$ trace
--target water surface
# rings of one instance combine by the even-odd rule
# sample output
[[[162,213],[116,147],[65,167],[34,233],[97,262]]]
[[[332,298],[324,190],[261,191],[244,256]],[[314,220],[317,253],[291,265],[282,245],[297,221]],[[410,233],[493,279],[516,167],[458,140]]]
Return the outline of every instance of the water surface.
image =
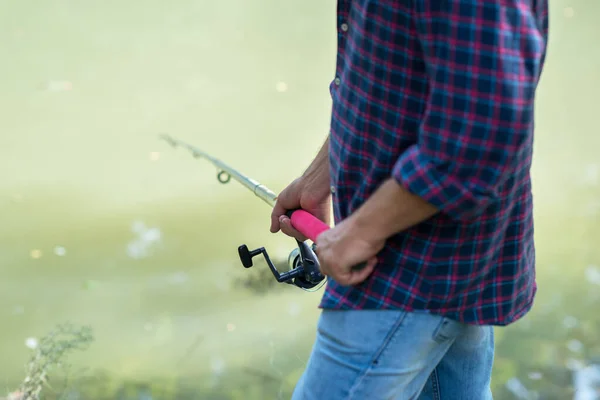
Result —
[[[258,276],[260,270],[244,270],[237,257],[237,245],[264,246],[278,259],[286,259],[294,240],[268,233],[270,209],[238,184],[220,185],[213,167],[157,140],[162,131],[203,148],[277,191],[303,171],[323,140],[329,123],[330,102],[328,88],[335,62],[335,1],[235,1],[121,2],[4,0],[0,5],[0,313],[0,386],[13,388],[23,379],[23,366],[30,352],[25,340],[40,337],[61,321],[92,325],[97,339],[89,350],[72,358],[77,365],[105,372],[116,389],[123,382],[155,382],[153,398],[173,398],[176,377],[190,377],[190,393],[214,390],[225,383],[242,398],[277,398],[288,395],[307,358],[312,343],[321,292],[306,293],[292,287],[273,286],[266,295],[238,286],[238,279]],[[512,399],[525,390],[537,390],[543,398],[570,398],[571,372],[600,354],[598,305],[600,298],[600,155],[597,97],[600,87],[599,2],[558,0],[551,3],[551,45],[538,99],[534,186],[540,290],[534,311],[524,321],[498,333],[498,352],[494,386],[498,398]]]

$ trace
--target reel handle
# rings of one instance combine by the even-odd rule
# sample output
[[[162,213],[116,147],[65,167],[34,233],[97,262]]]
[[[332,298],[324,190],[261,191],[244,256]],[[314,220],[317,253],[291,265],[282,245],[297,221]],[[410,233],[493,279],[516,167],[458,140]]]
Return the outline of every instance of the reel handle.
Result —
[[[310,239],[312,242],[316,242],[318,235],[331,228],[313,215],[302,209],[289,210],[286,214],[290,219],[292,226],[306,237]],[[351,270],[360,270],[366,267],[367,262],[362,262],[353,266]]]

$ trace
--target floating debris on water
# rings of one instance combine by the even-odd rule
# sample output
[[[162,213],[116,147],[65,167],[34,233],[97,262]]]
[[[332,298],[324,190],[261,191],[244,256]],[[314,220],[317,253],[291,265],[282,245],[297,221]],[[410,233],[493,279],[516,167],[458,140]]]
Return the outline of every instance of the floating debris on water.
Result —
[[[583,348],[583,344],[580,341],[573,339],[574,340],[570,340],[567,344],[568,349],[573,352],[581,352]]]
[[[73,85],[70,81],[62,80],[50,80],[52,81],[45,82],[42,86],[44,90],[52,92],[57,92],[70,91],[73,89]]]
[[[185,283],[189,281],[189,276],[187,273],[183,272],[177,272],[172,274],[167,278],[169,283],[173,285],[180,285]]]
[[[14,307],[12,313],[14,315],[20,315],[25,313],[25,309],[24,306],[20,305]]]
[[[149,158],[151,161],[156,161],[160,159],[160,152],[154,151],[149,153]]]
[[[571,7],[565,7],[563,11],[564,16],[567,18],[572,18],[574,15],[574,9]]]
[[[38,249],[32,249],[30,253],[31,258],[36,259],[38,259],[42,257],[42,251]]]
[[[575,396],[572,400],[600,400],[600,365],[590,365],[575,371],[573,378],[573,384],[575,391]]]
[[[236,328],[236,326],[232,323],[228,323],[227,325],[227,329],[229,332],[233,332]]]
[[[229,291],[231,286],[229,281],[221,278],[220,277],[216,277],[218,278],[215,278],[214,286],[222,292],[226,292]]]
[[[276,85],[276,90],[281,93],[286,92],[288,89],[288,85],[284,82],[278,82]]]
[[[575,317],[571,316],[566,316],[563,320],[563,324],[566,328],[571,329],[577,326],[578,325],[578,321]]]
[[[600,267],[599,267],[595,265],[591,265],[586,268],[585,272],[585,276],[588,282],[589,282],[593,284],[600,285]]]
[[[518,399],[527,400],[530,398],[530,394],[528,390],[518,378],[513,377],[506,382],[506,386],[509,391]]]
[[[212,372],[216,375],[221,375],[225,370],[225,363],[223,359],[219,357],[213,357],[211,358],[210,367]]]
[[[538,380],[542,379],[543,375],[542,373],[537,371],[533,371],[528,374],[529,379],[534,380]]]
[[[38,346],[38,341],[36,338],[30,337],[25,340],[25,346],[31,349],[36,349]]]
[[[291,303],[288,310],[288,314],[292,316],[295,316],[299,314],[301,309],[301,308],[298,303]]]
[[[64,247],[60,246],[56,246],[54,249],[54,251],[55,255],[60,256],[65,256],[66,254],[66,249]]]
[[[145,223],[140,221],[135,221],[131,227],[133,233],[137,234],[137,238],[129,243],[126,250],[129,257],[136,259],[140,259],[148,257],[150,255],[150,251],[152,247],[161,241],[162,235],[161,231],[157,228],[150,228],[146,227]]]

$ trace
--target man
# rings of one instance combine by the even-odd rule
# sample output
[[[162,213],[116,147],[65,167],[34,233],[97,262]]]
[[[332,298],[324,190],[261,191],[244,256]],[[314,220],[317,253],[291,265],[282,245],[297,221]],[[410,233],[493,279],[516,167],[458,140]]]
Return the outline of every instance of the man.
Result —
[[[530,171],[534,122],[534,97],[546,54],[548,23],[548,0],[412,0],[339,0],[337,8],[338,46],[336,76],[330,87],[333,102],[330,135],[307,171],[281,192],[272,214],[271,231],[306,239],[292,228],[284,211],[301,207],[328,223],[332,198],[336,225],[316,238],[317,254],[328,283],[323,297],[316,341],[305,371],[294,392],[293,400],[392,399],[491,400],[490,381],[494,352],[493,327],[514,323],[531,309],[536,291]],[[367,268],[355,272],[350,267],[368,259]]]

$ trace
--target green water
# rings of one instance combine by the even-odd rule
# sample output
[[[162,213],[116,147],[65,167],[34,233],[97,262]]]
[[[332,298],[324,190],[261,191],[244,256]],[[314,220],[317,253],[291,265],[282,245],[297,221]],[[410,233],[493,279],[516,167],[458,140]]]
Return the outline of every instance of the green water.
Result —
[[[123,382],[153,383],[153,399],[233,398],[262,399],[288,398],[312,345],[321,291],[312,294],[275,284],[266,295],[241,287],[237,280],[260,275],[260,270],[244,270],[237,257],[237,246],[245,242],[250,248],[264,246],[279,259],[285,259],[295,243],[289,238],[268,233],[270,209],[238,184],[219,185],[213,167],[157,140],[162,131],[201,147],[277,191],[301,172],[319,147],[328,128],[330,105],[328,86],[335,63],[335,2],[262,0],[150,2],[132,1],[4,1],[0,2],[0,319],[0,388],[14,388],[22,379],[30,349],[25,346],[26,338],[39,338],[61,321],[92,325],[96,339],[90,349],[69,359],[96,372],[96,398],[139,398],[115,394]],[[600,2],[556,0],[551,3],[551,44],[538,102],[534,185],[540,290],[535,309],[522,323],[498,332],[498,351],[494,385],[497,398],[514,399],[505,382],[516,376],[528,389],[537,389],[547,398],[571,398],[567,365],[575,360],[585,362],[600,354],[600,286],[594,283],[592,265],[600,265],[600,135],[597,120],[600,79]],[[132,230],[144,224],[154,242],[140,248],[139,235]],[[579,354],[567,346],[574,338],[584,344]],[[564,317],[574,317],[579,323],[573,328],[565,327]],[[541,380],[530,376],[535,371],[543,371]]]

